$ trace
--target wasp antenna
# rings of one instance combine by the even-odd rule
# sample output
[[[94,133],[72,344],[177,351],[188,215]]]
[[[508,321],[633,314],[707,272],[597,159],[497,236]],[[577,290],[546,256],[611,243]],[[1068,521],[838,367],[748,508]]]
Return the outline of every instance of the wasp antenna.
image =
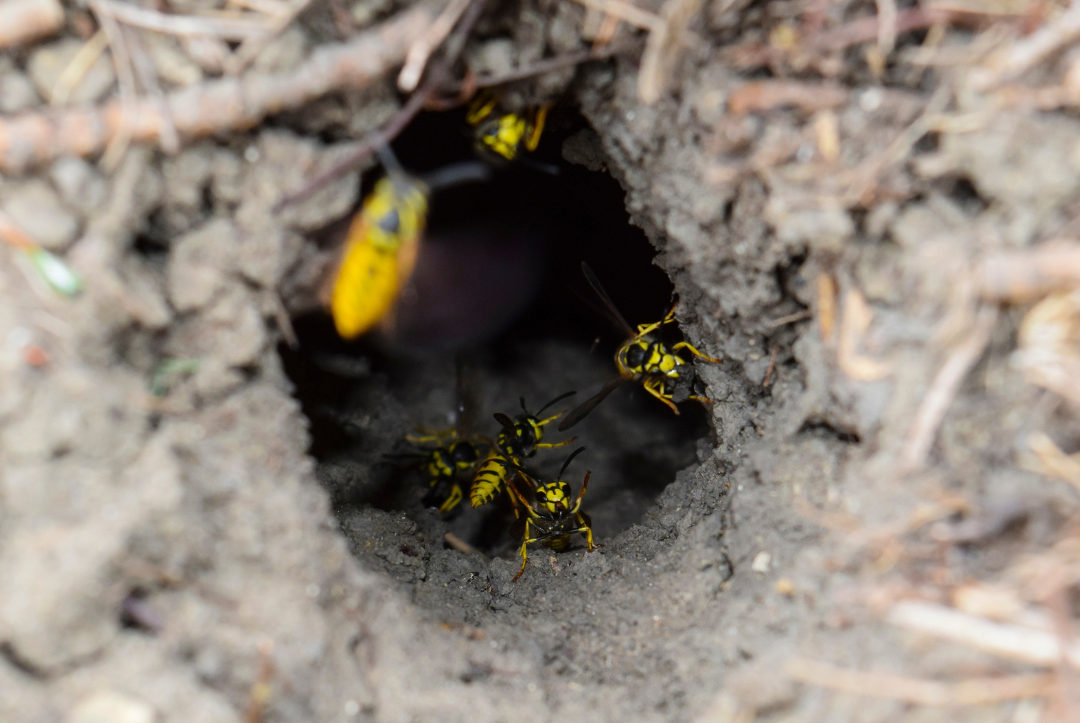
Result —
[[[523,397],[519,397],[519,402],[521,407],[523,411],[526,415],[530,415],[527,409],[524,397],[522,396]]]
[[[374,150],[384,168],[389,175],[403,176],[407,175],[390,146],[389,144],[383,144]]]
[[[565,393],[564,393],[551,400],[546,404],[537,412],[537,416],[541,415],[543,411],[547,409],[553,405],[567,398],[576,394],[576,391],[570,391]]]
[[[570,464],[576,456],[588,448],[584,446],[573,451],[566,460],[563,465],[559,473],[558,479],[562,479],[563,475]]]
[[[485,182],[491,178],[491,170],[488,164],[478,161],[468,161],[448,165],[426,174],[421,179],[430,190],[437,190],[467,183]]]

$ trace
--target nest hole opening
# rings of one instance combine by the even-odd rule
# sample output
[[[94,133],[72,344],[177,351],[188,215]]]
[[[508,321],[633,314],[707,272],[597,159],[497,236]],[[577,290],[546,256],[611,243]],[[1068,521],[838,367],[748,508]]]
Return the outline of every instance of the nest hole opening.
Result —
[[[596,309],[601,305],[580,270],[583,260],[591,266],[631,325],[659,321],[673,302],[671,281],[653,262],[655,251],[642,230],[630,223],[621,186],[609,174],[566,162],[560,152],[567,138],[592,134],[582,117],[566,110],[558,114],[531,160],[559,168],[557,175],[537,170],[533,164],[513,163],[496,168],[490,181],[446,189],[433,195],[418,268],[418,292],[420,312],[392,335],[342,342],[325,313],[295,319],[299,348],[281,347],[282,360],[310,425],[310,452],[340,520],[354,511],[372,508],[407,517],[430,543],[441,543],[447,531],[490,556],[510,556],[516,548],[508,499],[474,509],[468,504],[470,478],[461,478],[465,500],[447,516],[435,511],[424,472],[385,457],[411,449],[403,438],[418,429],[450,429],[462,423],[462,378],[473,391],[467,402],[475,433],[494,439],[500,428],[492,414],[519,415],[521,397],[532,412],[564,392],[575,390],[577,395],[552,407],[554,411],[572,408],[617,375],[612,354],[625,339]],[[592,473],[582,509],[590,515],[597,541],[606,541],[644,519],[655,500],[680,471],[697,462],[699,445],[710,433],[707,413],[697,401],[682,403],[678,417],[635,383],[626,383],[568,433],[545,427],[545,441],[577,440],[563,447],[538,450],[527,466],[551,480],[576,447],[588,447],[564,475],[576,494],[587,469]],[[475,156],[461,111],[421,115],[392,146],[404,169],[420,174]],[[424,272],[424,253],[438,260]],[[379,173],[363,178],[365,193]]]

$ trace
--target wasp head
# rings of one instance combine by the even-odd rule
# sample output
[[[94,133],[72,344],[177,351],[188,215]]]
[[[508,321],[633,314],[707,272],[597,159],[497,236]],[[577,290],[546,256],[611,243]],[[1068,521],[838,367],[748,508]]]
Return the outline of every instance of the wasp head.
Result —
[[[547,483],[537,488],[536,495],[539,505],[547,512],[553,515],[557,515],[567,512],[570,508],[571,489],[566,482],[560,480],[553,482]]]

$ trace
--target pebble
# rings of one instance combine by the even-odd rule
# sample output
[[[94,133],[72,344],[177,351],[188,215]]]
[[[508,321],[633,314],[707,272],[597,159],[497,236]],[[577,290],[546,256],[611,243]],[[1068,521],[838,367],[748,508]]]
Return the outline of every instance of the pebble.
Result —
[[[3,209],[19,227],[37,241],[43,248],[55,252],[62,252],[74,241],[79,231],[79,223],[76,217],[64,208],[57,194],[48,183],[40,180],[32,180],[21,185],[7,195],[3,203]]]
[[[66,723],[153,723],[156,714],[151,706],[135,698],[112,691],[104,690],[92,694],[78,702],[66,719]]]

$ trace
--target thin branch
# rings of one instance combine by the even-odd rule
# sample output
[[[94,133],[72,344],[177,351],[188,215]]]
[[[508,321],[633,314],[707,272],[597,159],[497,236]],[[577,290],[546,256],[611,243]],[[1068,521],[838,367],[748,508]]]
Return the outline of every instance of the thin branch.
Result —
[[[412,92],[418,85],[425,67],[431,55],[447,37],[470,4],[471,0],[450,0],[447,6],[432,25],[414,43],[407,54],[405,63],[398,77],[398,87],[403,92]]]
[[[274,208],[275,213],[287,205],[305,200],[343,174],[360,165],[379,148],[386,145],[408,125],[445,82],[451,69],[464,48],[465,40],[479,18],[484,6],[484,0],[473,0],[468,11],[454,33],[446,43],[446,53],[441,62],[432,68],[426,81],[408,100],[393,119],[383,128],[369,135],[358,148],[327,170],[309,181],[299,190],[284,197]]]
[[[841,668],[822,662],[800,658],[794,658],[786,662],[785,671],[794,680],[823,688],[872,697],[903,701],[910,704],[933,706],[953,706],[984,705],[1023,698],[1048,696],[1053,693],[1056,679],[1052,674],[1036,674],[967,679],[953,683],[882,673],[860,671]]]
[[[60,29],[64,21],[64,9],[57,0],[0,0],[0,49],[23,44],[51,34]]]
[[[370,86],[401,62],[413,40],[433,21],[433,12],[421,5],[400,14],[344,44],[323,45],[291,72],[274,75],[251,72],[240,78],[228,78],[197,84],[166,96],[178,133],[185,139],[204,137],[226,130],[254,127],[267,115],[302,106],[320,96],[344,88],[357,89]],[[164,121],[155,102],[146,99],[135,102],[130,110],[115,100],[97,108],[72,108],[56,115],[31,113],[0,119],[0,172],[17,174],[66,154],[85,156],[99,153],[127,123],[132,129],[132,141],[154,144],[160,140]]]
[[[997,307],[987,305],[978,312],[973,328],[968,338],[959,344],[942,366],[922,401],[908,435],[901,459],[903,468],[908,471],[920,469],[924,463],[947,411],[969,371],[981,357],[989,341],[998,316]]]
[[[219,37],[226,40],[239,40],[264,35],[273,28],[274,24],[262,16],[250,15],[243,17],[225,17],[211,18],[186,15],[167,14],[143,8],[133,4],[114,0],[95,0],[98,10],[127,25],[176,36],[206,36]]]

